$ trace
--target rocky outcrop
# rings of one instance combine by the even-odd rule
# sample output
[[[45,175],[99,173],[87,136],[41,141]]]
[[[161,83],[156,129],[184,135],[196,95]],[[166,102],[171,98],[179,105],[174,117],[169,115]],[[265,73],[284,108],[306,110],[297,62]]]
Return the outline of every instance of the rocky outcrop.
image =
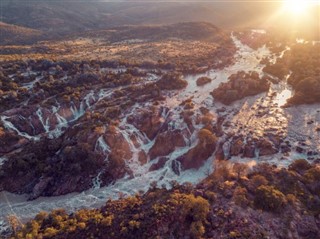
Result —
[[[257,146],[258,146],[259,151],[259,155],[262,156],[270,155],[274,154],[278,152],[278,150],[270,140],[262,138],[263,139],[260,139]]]
[[[235,140],[231,143],[230,151],[230,155],[232,156],[236,156],[242,153],[243,153],[243,149],[244,145],[243,140],[240,138],[239,138]]]
[[[153,164],[150,166],[149,171],[155,171],[163,167],[167,161],[169,159],[165,157],[160,157],[157,162]]]
[[[40,196],[41,196],[41,195],[45,190],[50,182],[53,178],[52,177],[48,177],[46,178],[41,178],[39,182],[33,187],[31,196],[28,198],[31,199],[31,200],[36,198]]]
[[[167,131],[162,133],[158,135],[153,146],[152,147],[149,152],[150,159],[152,160],[160,156],[165,156],[171,153],[175,150],[176,147],[182,147],[186,146],[186,143],[183,136],[181,131],[179,130],[175,130],[171,131]]]
[[[199,78],[198,78],[196,82],[197,86],[202,86],[211,82],[213,80],[211,78],[207,77],[201,77]]]
[[[157,85],[160,89],[165,90],[177,90],[185,88],[188,84],[187,81],[183,80],[181,74],[176,72],[170,72],[172,73],[168,73],[163,76],[162,77],[157,83]]]
[[[0,128],[0,156],[1,156],[14,150],[19,148],[28,143],[28,140],[24,138],[17,136],[15,133],[11,132],[6,132],[1,129],[1,126]]]
[[[255,95],[267,91],[269,88],[270,84],[265,78],[260,78],[258,72],[252,72],[246,73],[241,71],[236,74],[234,74],[229,77],[229,81],[225,83],[221,83],[218,88],[214,90],[211,94],[215,99],[227,105],[228,105],[235,101],[243,98],[249,96]]]
[[[118,130],[111,126],[103,137],[105,141],[110,148],[113,159],[118,160],[127,160],[131,158],[132,158],[132,152],[131,152],[129,144],[125,138]]]
[[[134,125],[134,126],[142,132],[145,133],[150,140],[153,140],[161,129],[164,130],[167,128],[167,124],[165,122],[166,119],[163,118],[163,114],[168,110],[162,107],[158,108],[156,107],[152,107],[149,109],[140,109],[136,111],[134,115],[132,115],[127,118],[127,122]]]
[[[253,141],[249,141],[244,147],[243,153],[243,157],[249,158],[253,158],[257,155],[255,155],[256,149],[255,143]]]
[[[254,137],[246,137],[241,135],[233,136],[233,137],[230,143],[228,143],[228,147],[224,147],[229,157],[230,156],[239,156],[247,158],[253,158],[257,156],[264,156],[276,154],[280,151],[284,153],[285,152],[290,152],[290,146],[284,145],[282,141],[278,135],[271,133],[269,133],[260,138]],[[220,159],[222,154],[220,152]]]
[[[198,134],[199,141],[197,145],[189,150],[188,152],[181,156],[176,159],[181,163],[181,168],[184,170],[191,169],[197,169],[201,167],[208,158],[212,155],[216,148],[217,139],[215,135],[207,129],[201,129]]]

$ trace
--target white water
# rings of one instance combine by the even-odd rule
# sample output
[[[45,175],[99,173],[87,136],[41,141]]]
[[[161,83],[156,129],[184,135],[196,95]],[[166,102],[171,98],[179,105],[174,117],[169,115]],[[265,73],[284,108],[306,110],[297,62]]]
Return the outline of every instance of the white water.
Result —
[[[44,78],[43,76],[38,76],[35,78],[36,79],[31,82],[23,84],[22,88],[25,88],[29,90],[33,88],[35,84]]]
[[[260,64],[260,61],[271,54],[269,49],[265,46],[256,50],[251,49],[250,47],[241,43],[236,37],[232,36],[233,41],[238,49],[236,56],[236,63],[221,70],[211,70],[207,72],[202,74],[192,75],[187,76],[185,79],[188,83],[187,88],[183,90],[173,97],[168,97],[166,105],[173,107],[179,105],[182,101],[187,99],[191,97],[195,97],[192,99],[195,104],[198,107],[207,100],[211,101],[212,97],[210,96],[210,92],[211,92],[221,84],[219,83],[227,82],[229,76],[238,72],[239,71],[255,71],[262,75],[262,70],[264,66]],[[211,82],[203,86],[198,87],[196,84],[196,80],[203,76],[211,78],[212,80]]]
[[[46,134],[48,138],[55,138],[60,136],[63,134],[69,123],[71,123],[79,119],[85,114],[86,110],[90,110],[94,105],[103,99],[107,98],[112,96],[112,90],[106,90],[102,89],[96,94],[92,91],[85,95],[83,99],[80,103],[80,105],[78,108],[75,104],[71,103],[71,106],[66,106],[62,105],[58,102],[56,102],[56,106],[52,106],[51,109],[47,109],[46,106],[40,106],[35,112],[44,129],[44,132],[38,135],[31,135],[25,132],[20,131],[10,120],[11,117],[5,115],[9,112],[4,112],[0,119],[6,129],[15,131],[18,135],[26,138],[30,140],[39,140],[42,134]],[[52,121],[55,116],[57,124],[52,124]],[[31,119],[28,122],[32,128],[33,127]],[[67,112],[71,112],[71,114]]]
[[[0,157],[0,168],[2,166],[7,159],[8,158],[3,157]]]
[[[31,136],[25,132],[22,132],[18,129],[7,119],[11,118],[6,116],[1,116],[0,118],[5,128],[8,129],[15,131],[18,135],[26,138],[30,140],[33,140],[38,141],[39,139],[39,137]]]
[[[205,105],[216,118],[217,116],[216,109],[224,105],[214,101],[209,93],[222,82],[226,82],[231,74],[241,70],[248,71],[256,71],[261,75],[263,66],[259,63],[261,59],[270,55],[269,49],[263,47],[255,51],[233,37],[234,42],[239,49],[236,56],[236,63],[221,70],[211,70],[204,74],[186,76],[188,83],[187,89],[176,92],[170,92],[163,106],[170,108],[162,116],[164,123],[167,119],[170,125],[177,129],[187,132],[185,138],[188,143],[186,147],[178,148],[169,156],[169,160],[165,163],[164,167],[156,171],[149,172],[150,166],[158,160],[156,159],[151,162],[148,160],[146,164],[141,164],[138,159],[138,154],[142,149],[147,153],[154,143],[132,125],[127,123],[127,117],[123,117],[119,125],[118,130],[126,139],[134,156],[126,164],[133,171],[133,175],[125,177],[106,187],[101,187],[100,177],[101,173],[93,180],[93,189],[80,193],[74,193],[62,196],[47,198],[43,197],[27,202],[25,195],[18,195],[2,192],[0,208],[0,215],[3,217],[10,214],[15,213],[23,220],[32,217],[41,210],[48,211],[57,208],[65,208],[71,211],[84,207],[91,208],[101,206],[110,198],[118,198],[120,193],[127,195],[131,195],[140,191],[146,191],[152,181],[156,181],[159,186],[163,185],[169,188],[171,180],[176,180],[180,183],[186,182],[197,183],[208,175],[212,170],[213,157],[210,157],[200,169],[181,171],[179,176],[172,171],[171,162],[197,144],[197,132],[203,125],[194,123],[195,131],[191,133],[179,114],[184,110],[179,104],[183,101],[191,97],[196,106],[194,120],[199,113],[198,108]],[[245,133],[253,130],[255,135],[263,135],[264,131],[273,127],[283,131],[283,135],[294,143],[298,137],[311,136],[310,147],[320,147],[320,135],[315,131],[315,127],[320,127],[320,120],[319,105],[295,107],[288,109],[280,108],[291,94],[291,89],[285,84],[272,85],[270,92],[246,98],[236,102],[230,106],[226,107],[226,115],[232,126],[225,132],[236,132],[241,131]],[[87,95],[79,108],[72,106],[73,120],[82,116],[86,109],[92,106],[91,101],[98,101],[105,97],[111,96],[111,92],[100,90],[97,97],[92,91]],[[106,156],[106,161],[110,150],[104,139],[100,137],[97,141],[95,149],[103,152]],[[269,157],[253,159],[256,160],[266,160],[285,166],[289,160],[278,161],[281,155],[274,155]],[[196,87],[196,80],[202,76],[208,76],[214,80],[210,83],[200,87]],[[14,130],[23,137],[30,137],[15,129],[6,116],[2,116],[1,118],[6,127]],[[69,123],[64,117],[58,114],[59,108],[52,110],[57,118],[60,126],[64,126]],[[258,107],[269,107],[269,112],[263,112],[261,117],[256,115]],[[38,110],[38,115],[47,132],[48,126],[47,121]],[[148,103],[134,106],[131,110],[133,115],[138,108],[149,107]],[[252,159],[242,159],[235,157],[230,160],[252,161]],[[231,143],[225,143],[224,148],[226,154]],[[306,123],[310,118],[316,122],[311,125]],[[133,135],[137,140],[138,144],[134,144],[131,139]],[[277,93],[275,98],[269,97],[272,92]],[[293,158],[302,156],[292,154]],[[8,201],[3,198],[8,197]]]

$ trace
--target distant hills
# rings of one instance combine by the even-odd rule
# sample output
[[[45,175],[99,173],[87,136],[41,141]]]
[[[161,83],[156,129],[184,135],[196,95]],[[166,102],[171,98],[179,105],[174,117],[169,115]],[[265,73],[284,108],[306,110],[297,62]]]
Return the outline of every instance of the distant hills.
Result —
[[[18,43],[24,43],[33,42],[38,39],[42,38],[43,35],[41,31],[28,28],[0,22],[0,43],[5,44],[9,44],[13,42]]]
[[[210,22],[220,27],[229,29],[244,28],[259,28],[281,26],[284,30],[288,31],[288,22],[283,27],[282,23],[286,21],[280,16],[274,20],[272,17],[279,8],[279,2],[252,2],[248,1],[244,2],[195,2],[181,1],[155,2],[141,1],[137,2],[133,1],[121,2],[114,1],[110,2],[73,0],[72,2],[42,0],[34,1],[7,0],[2,0],[2,21],[8,24],[25,27],[30,29],[39,30],[48,35],[60,36],[90,30],[103,30],[112,27],[127,25],[156,24],[166,24],[195,21]],[[309,22],[300,27],[305,32],[314,33],[319,36],[319,9],[317,9]],[[0,43],[6,42],[10,35],[3,31],[2,38]]]
[[[165,2],[133,2],[135,1],[119,2],[87,1],[75,0],[71,2],[42,0],[34,1],[8,0],[4,0],[3,4],[3,21],[7,23],[19,25],[40,30],[61,32],[94,29],[101,29],[112,26],[117,26],[127,24],[164,24],[189,21],[207,21],[219,26],[228,27],[256,25],[260,24],[262,20],[270,11],[272,4],[252,3],[248,2],[244,3],[202,2],[187,2],[183,1]]]

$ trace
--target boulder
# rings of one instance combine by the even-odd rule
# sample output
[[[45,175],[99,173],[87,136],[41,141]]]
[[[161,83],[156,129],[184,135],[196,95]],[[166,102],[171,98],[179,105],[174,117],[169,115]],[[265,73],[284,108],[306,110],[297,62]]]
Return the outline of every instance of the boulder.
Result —
[[[211,78],[207,77],[201,77],[199,78],[198,78],[196,82],[197,86],[202,86],[211,82],[213,80]]]
[[[278,152],[278,149],[275,148],[271,141],[270,141],[266,139],[260,139],[257,146],[258,146],[259,150],[259,155],[262,156],[270,155],[275,154]]]
[[[192,169],[190,168],[196,169],[200,168],[208,158],[212,155],[216,148],[217,139],[215,135],[212,134],[209,130],[205,129],[201,129],[198,134],[199,141],[197,145],[189,150],[188,152],[175,159],[181,163],[181,167],[183,170]]]
[[[164,75],[162,77],[157,83],[157,85],[160,89],[165,90],[179,90],[184,88],[188,85],[187,81],[183,80],[182,78],[182,74],[176,72],[172,72]]]
[[[182,147],[186,146],[186,141],[185,143],[184,138],[181,131],[179,130],[174,130],[172,131],[167,131],[159,134],[156,139],[154,144],[150,150],[149,153],[150,159],[152,160],[160,156],[165,156],[171,153],[175,150],[176,147]]]
[[[156,136],[159,133],[160,129],[164,130],[167,128],[167,124],[164,122],[167,120],[163,118],[163,114],[166,109],[162,107],[158,108],[157,107],[153,107],[149,109],[140,109],[135,112],[136,113],[132,115],[127,118],[127,123],[132,124],[138,129],[142,132],[145,133],[150,140],[153,140]]]
[[[240,138],[234,140],[233,141],[230,146],[231,146],[230,149],[230,155],[232,156],[236,156],[242,153],[243,151],[244,144],[242,139]]]
[[[163,167],[168,159],[169,158],[164,157],[160,157],[157,162],[151,165],[149,169],[149,171],[155,171]]]
[[[52,177],[48,177],[46,178],[41,178],[39,182],[33,187],[33,190],[31,195],[29,199],[31,200],[36,198],[40,196],[41,196],[41,195],[45,190],[50,182],[51,182],[53,178]]]
[[[138,159],[141,164],[142,165],[146,164],[148,160],[148,157],[145,151],[143,150],[141,150],[138,155]]]
[[[248,143],[244,146],[243,155],[243,157],[250,158],[254,158],[255,156],[255,148],[256,148],[254,144]]]
[[[300,237],[301,238],[319,238],[320,236],[319,229],[315,221],[315,218],[312,216],[303,216],[297,225],[297,230]]]

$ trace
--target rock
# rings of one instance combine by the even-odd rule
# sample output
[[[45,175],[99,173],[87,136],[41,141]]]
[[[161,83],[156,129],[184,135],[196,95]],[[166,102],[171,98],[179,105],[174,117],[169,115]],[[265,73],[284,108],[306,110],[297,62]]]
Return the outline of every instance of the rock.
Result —
[[[300,237],[301,238],[318,238],[320,237],[319,230],[315,221],[315,218],[311,216],[305,216],[301,218],[297,224],[297,230]]]
[[[179,176],[180,174],[180,163],[178,161],[174,160],[173,160],[171,164],[171,167],[174,173]]]
[[[201,77],[199,78],[198,78],[196,82],[197,86],[202,86],[211,82],[213,80],[211,78],[207,77]]]
[[[140,109],[136,111],[134,115],[128,117],[127,122],[134,125],[134,126],[142,132],[146,134],[149,139],[152,140],[154,139],[161,129],[164,131],[166,130],[168,125],[165,121],[167,120],[162,117],[163,112],[167,109],[160,107],[161,108],[153,107],[149,109]]]
[[[61,179],[63,183],[59,185],[56,189],[52,194],[52,196],[55,196],[64,195],[71,192],[82,191],[87,188],[89,188],[89,185],[87,185],[84,183],[80,183],[82,178],[81,176],[77,176],[73,177],[66,176]],[[89,181],[86,181],[87,184],[89,184]],[[54,189],[54,186],[53,188],[50,189]],[[90,182],[91,184],[91,181]]]
[[[283,142],[281,141],[283,141],[279,135],[276,135],[274,134],[269,133],[264,136],[268,137],[269,140],[273,143],[276,148],[279,148],[281,143]]]
[[[210,131],[205,129],[201,129],[198,134],[199,140],[199,142],[195,147],[191,148],[188,152],[181,156],[175,159],[181,163],[181,167],[183,170],[192,169],[190,168],[196,169],[200,168],[208,158],[212,155],[215,150],[217,141],[217,139]]]
[[[47,187],[50,182],[53,178],[52,177],[48,177],[48,178],[39,179],[41,180],[35,185],[33,189],[32,194],[29,199],[32,200],[39,197],[44,191]]]
[[[305,152],[303,151],[305,150],[301,147],[297,146],[296,148],[296,152],[301,153]]]
[[[244,146],[243,142],[241,138],[237,138],[239,139],[233,140],[233,142],[231,144],[230,151],[230,155],[232,156],[236,156],[242,153],[243,151],[243,146]]]
[[[148,160],[148,157],[144,150],[140,151],[138,155],[138,159],[141,164],[142,165],[146,164]]]
[[[220,143],[216,151],[215,155],[215,159],[218,160],[222,160],[226,159],[226,155],[225,155],[223,147],[223,143]]]
[[[243,155],[243,157],[250,158],[254,158],[255,156],[255,145],[250,143],[247,143],[244,148]]]
[[[263,78],[259,79],[259,74],[256,72],[252,72],[246,73],[242,71],[234,74],[229,77],[229,81],[225,83],[221,83],[218,88],[211,92],[211,95],[216,99],[227,105],[228,105],[237,100],[241,99],[245,97],[255,95],[267,91],[269,88],[270,84],[267,80]]]
[[[278,151],[269,140],[265,139],[260,139],[258,143],[259,153],[260,156],[262,156],[276,154]]]
[[[281,153],[286,154],[286,153],[290,153],[291,152],[291,148],[287,145],[281,145],[280,149],[281,151]]]
[[[15,149],[19,148],[26,144],[28,141],[27,139],[23,138],[22,138],[18,136],[12,132],[4,132],[2,136],[0,136],[0,156],[1,156],[6,153],[8,153],[14,150]]]
[[[185,88],[188,84],[187,81],[183,80],[182,78],[182,74],[175,72],[170,72],[172,73],[168,73],[162,76],[162,78],[156,83],[159,88],[163,90],[177,90]]]
[[[154,144],[150,150],[149,153],[150,159],[152,160],[160,156],[165,156],[169,154],[174,151],[176,147],[182,147],[186,146],[182,132],[178,130],[173,130],[175,131],[167,131],[162,133],[158,135]]]
[[[149,169],[149,171],[155,171],[163,167],[168,159],[169,158],[164,157],[160,157],[157,162],[151,165]]]
[[[128,159],[132,158],[132,152],[131,152],[129,144],[121,133],[117,133],[113,134],[109,133],[104,136],[104,139],[107,144],[111,149],[111,153],[115,156],[114,157],[121,159]]]

